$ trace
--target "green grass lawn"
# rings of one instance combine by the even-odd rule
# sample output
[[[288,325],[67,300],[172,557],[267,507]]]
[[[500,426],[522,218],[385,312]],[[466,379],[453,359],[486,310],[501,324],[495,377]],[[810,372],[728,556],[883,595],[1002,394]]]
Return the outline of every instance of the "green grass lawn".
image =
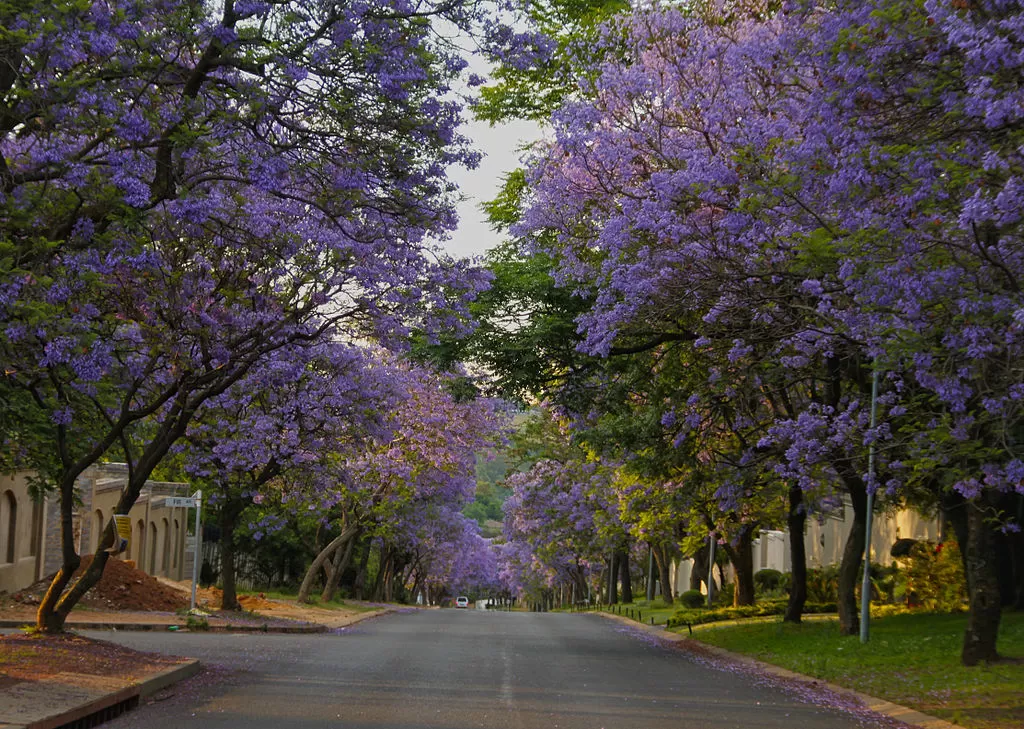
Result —
[[[325,609],[366,612],[378,609],[378,605],[355,601],[346,600],[336,594],[332,600],[325,603],[320,601],[319,592],[313,591],[310,604]],[[297,595],[297,590],[274,591],[270,590],[239,590],[238,595],[263,595],[266,599],[289,601],[295,602]]]
[[[640,600],[631,603],[603,608],[607,612],[611,612],[622,615],[644,623],[650,626],[652,617],[655,625],[664,625],[668,618],[672,617],[679,608],[678,604],[666,607],[663,601],[658,598],[652,601]]]
[[[858,637],[840,637],[835,620],[817,620],[798,625],[764,621],[723,626],[708,625],[694,631],[695,639],[912,708],[973,729],[1024,729],[1024,662],[1004,662],[977,668],[961,667],[959,658],[967,615],[906,614],[871,620],[869,643],[861,644]],[[1006,612],[1003,617],[998,648],[1001,655],[1024,659],[1024,614]]]

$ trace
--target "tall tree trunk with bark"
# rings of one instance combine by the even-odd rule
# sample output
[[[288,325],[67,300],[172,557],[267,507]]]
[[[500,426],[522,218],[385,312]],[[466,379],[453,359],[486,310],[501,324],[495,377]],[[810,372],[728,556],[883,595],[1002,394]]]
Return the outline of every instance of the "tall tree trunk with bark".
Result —
[[[309,597],[316,577],[324,563],[333,556],[336,550],[343,547],[347,541],[354,536],[358,528],[354,526],[343,527],[341,534],[324,547],[314,559],[307,571],[302,582],[296,599],[300,602],[309,602]]]
[[[608,576],[608,604],[616,604],[619,602],[618,593],[618,577],[619,563],[617,553],[612,553],[609,563]]]
[[[621,584],[621,599],[623,603],[628,604],[632,603],[634,599],[631,579],[630,568],[629,553],[627,548],[619,553],[618,559],[619,571],[619,577]]]
[[[222,594],[221,610],[241,610],[237,597],[236,575],[235,564],[236,559],[235,534],[238,519],[244,509],[245,505],[239,497],[231,495],[222,502],[219,515],[220,539],[220,557],[221,567],[220,571]]]
[[[708,580],[710,566],[708,562],[709,558],[709,547],[705,544],[692,556],[693,564],[690,574],[689,589],[700,591],[702,585],[706,585]],[[715,592],[719,591],[716,583],[708,587]],[[712,575],[712,582],[715,582]]]
[[[368,565],[373,545],[373,539],[366,541],[364,552],[363,550],[356,578],[353,586],[354,594],[356,600],[363,600],[365,595],[365,589],[368,576]]]
[[[382,543],[380,544],[380,556],[375,583],[371,599],[376,602],[382,601],[384,596],[385,583],[390,574],[390,566],[392,558],[392,550]]]
[[[982,662],[992,662],[998,659],[996,645],[1001,616],[1001,605],[996,562],[994,533],[989,519],[995,516],[990,497],[984,493],[976,499],[968,502],[968,533],[966,549],[970,580],[970,611],[962,651],[962,663],[966,666],[975,666]]]
[[[804,494],[799,486],[791,485],[789,489],[789,510],[787,516],[787,526],[789,533],[789,543],[791,559],[791,579],[790,592],[783,622],[800,623],[807,596],[807,576],[806,553],[804,537],[807,515],[804,507]]]
[[[847,473],[844,480],[852,506],[853,516],[850,533],[845,544],[839,571],[837,603],[841,635],[859,635],[860,623],[856,594],[865,544],[867,511],[867,492],[862,480],[857,474]]]
[[[940,502],[940,507],[944,522],[944,530],[951,529],[954,537],[960,548],[962,565],[969,594],[971,575],[967,560],[968,526],[968,515],[969,509],[967,500],[960,494],[954,491],[943,492]],[[944,534],[943,538],[948,538],[948,534]]]
[[[745,524],[740,527],[735,546],[729,544],[724,547],[732,563],[736,579],[734,587],[734,607],[742,605],[753,605],[755,601],[755,591],[753,561],[753,549],[752,545],[754,529],[754,525]]]
[[[332,573],[331,578],[327,581],[321,594],[321,603],[329,603],[333,598],[341,581],[343,574],[347,569],[352,557],[355,546],[358,540],[358,533],[354,533],[343,549],[341,548],[336,549],[332,566]]]
[[[665,604],[670,605],[674,604],[670,579],[670,564],[668,552],[664,545],[659,544],[653,548],[653,552],[659,573],[659,579],[661,586],[662,597]]]

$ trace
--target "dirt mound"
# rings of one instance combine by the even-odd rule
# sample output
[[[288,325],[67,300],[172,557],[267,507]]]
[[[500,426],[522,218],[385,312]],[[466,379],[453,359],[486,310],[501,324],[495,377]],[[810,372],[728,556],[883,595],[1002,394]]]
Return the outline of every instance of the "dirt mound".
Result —
[[[119,610],[172,611],[189,607],[189,597],[180,591],[166,585],[123,560],[111,559],[106,564],[101,580],[85,596],[82,603],[92,606]],[[78,574],[87,568],[92,559],[91,555],[83,558]]]
[[[238,597],[238,602],[243,609],[250,612],[263,609],[272,609],[278,606],[274,603],[267,600],[262,593],[255,595],[242,595]]]
[[[189,606],[189,595],[163,583],[123,560],[109,559],[106,564],[100,581],[87,592],[80,602],[82,606],[96,608],[118,610],[172,612]],[[13,595],[14,601],[22,604],[37,605],[52,581],[52,576]],[[83,572],[92,561],[92,554],[83,557],[75,578]]]

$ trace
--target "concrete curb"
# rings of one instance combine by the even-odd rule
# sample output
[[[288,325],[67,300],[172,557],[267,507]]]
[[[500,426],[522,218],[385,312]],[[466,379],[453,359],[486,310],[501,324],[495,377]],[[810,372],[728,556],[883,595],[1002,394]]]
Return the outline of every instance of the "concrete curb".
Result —
[[[109,621],[84,622],[80,621],[65,623],[68,630],[100,630],[195,632],[199,633],[214,632],[303,634],[325,633],[352,625],[367,619],[379,617],[396,611],[385,608],[354,615],[349,622],[333,627],[321,624],[287,625],[253,624],[214,624],[202,629],[190,629],[183,623],[137,623]],[[0,620],[0,628],[11,629],[31,628],[33,623],[20,620]],[[0,723],[0,729],[6,728]]]
[[[835,693],[855,698],[867,709],[909,725],[926,729],[963,729],[954,724],[907,707],[897,704],[819,679],[802,674],[740,654],[734,653],[710,644],[700,643],[700,649],[717,657],[756,668],[765,673],[788,680],[814,684],[825,688]],[[672,643],[699,642],[699,640],[668,631],[662,627],[645,625],[627,617],[596,611],[593,613],[631,627],[640,629],[657,638]]]
[[[142,681],[138,686],[140,699],[145,699],[172,685],[195,675],[202,669],[199,660],[191,660],[186,663],[167,669]]]
[[[186,662],[161,671],[139,682],[108,693],[78,704],[70,708],[60,709],[49,715],[25,724],[14,724],[0,723],[0,729],[53,729],[98,713],[127,702],[130,708],[134,708],[142,700],[178,682],[195,675],[202,668],[199,660],[190,660]]]
[[[322,633],[330,629],[325,626],[319,625],[280,626],[246,625],[225,624],[221,625],[212,625],[204,629],[189,629],[183,624],[153,623],[86,622],[69,623],[65,627],[69,630],[108,630],[141,631],[202,632],[248,632],[271,633]],[[1,620],[0,628],[9,628],[20,629],[26,627],[32,627],[32,624],[21,621]]]

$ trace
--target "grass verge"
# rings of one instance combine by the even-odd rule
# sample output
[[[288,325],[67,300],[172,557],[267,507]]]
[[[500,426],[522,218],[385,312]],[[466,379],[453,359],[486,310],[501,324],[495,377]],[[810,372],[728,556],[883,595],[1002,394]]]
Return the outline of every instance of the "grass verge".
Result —
[[[1024,662],[1003,662],[976,668],[964,668],[958,660],[968,616],[960,614],[924,614],[916,613],[871,620],[869,642],[862,645],[857,637],[840,637],[835,621],[814,620],[798,625],[762,621],[724,626],[707,625],[693,635],[694,639],[922,711],[971,729],[1024,729]],[[1004,613],[998,647],[1001,655],[1024,658],[1024,613]]]
[[[631,618],[648,625],[652,624],[652,617],[655,625],[665,625],[667,620],[673,616],[678,609],[678,605],[666,606],[662,600],[656,599],[652,601],[639,600],[632,603],[606,606],[605,611]]]

